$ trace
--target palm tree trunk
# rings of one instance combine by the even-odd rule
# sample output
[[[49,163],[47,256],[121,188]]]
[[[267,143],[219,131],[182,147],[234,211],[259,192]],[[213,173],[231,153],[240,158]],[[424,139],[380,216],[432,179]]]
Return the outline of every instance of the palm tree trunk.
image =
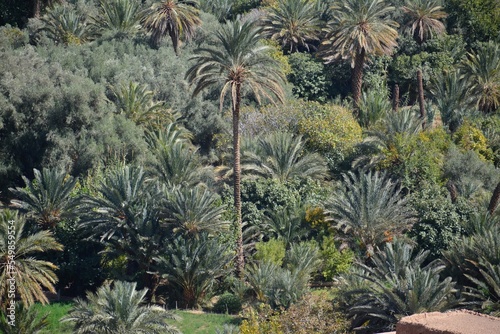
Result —
[[[241,199],[241,177],[240,154],[240,144],[239,121],[239,117],[241,98],[241,84],[236,83],[236,93],[235,100],[233,100],[233,144],[234,166],[233,176],[234,180],[234,205],[236,210],[237,220],[237,250],[236,269],[237,275],[241,278],[243,278],[244,270],[244,256],[243,249],[242,226]]]
[[[500,182],[499,182],[496,187],[491,198],[488,209],[490,215],[493,215],[499,203],[500,197]]]
[[[399,103],[400,103],[399,98],[400,91],[399,90],[399,86],[397,83],[394,85],[393,102],[393,111],[396,112],[398,111]]]
[[[34,0],[33,7],[33,14],[34,18],[39,18],[41,13],[41,0]]]
[[[418,100],[420,111],[420,116],[422,120],[422,124],[424,128],[426,124],[426,118],[425,109],[424,102],[425,104],[424,95],[423,83],[422,74],[422,70],[418,68],[417,72],[418,90]]]
[[[365,57],[365,51],[363,48],[356,56],[353,70],[352,79],[352,89],[355,111],[357,115],[358,110],[359,102],[361,97],[362,81],[363,69]]]

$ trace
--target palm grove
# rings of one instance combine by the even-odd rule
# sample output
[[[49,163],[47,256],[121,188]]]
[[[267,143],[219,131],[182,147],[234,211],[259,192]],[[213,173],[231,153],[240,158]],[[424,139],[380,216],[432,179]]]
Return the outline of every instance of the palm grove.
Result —
[[[64,320],[73,324],[75,333],[177,333],[174,315],[157,304],[238,313],[245,305],[244,320],[239,328],[224,328],[226,332],[254,333],[375,332],[390,330],[403,315],[465,307],[498,316],[500,311],[500,226],[498,220],[500,144],[500,68],[499,15],[492,2],[453,0],[352,0],[204,1],[74,0],[68,1],[35,1],[25,7],[9,0],[2,4],[0,35],[0,194],[1,306],[8,305],[7,278],[16,277],[17,316],[30,326],[24,332],[40,332],[46,320],[35,315],[32,304],[48,302],[46,291],[78,298]],[[7,270],[9,221],[15,221],[15,272]],[[318,302],[310,284],[330,287],[325,302]],[[297,322],[295,314],[308,318],[311,329]],[[322,313],[309,309],[312,300],[322,309]],[[10,333],[6,318],[2,316],[2,330]]]

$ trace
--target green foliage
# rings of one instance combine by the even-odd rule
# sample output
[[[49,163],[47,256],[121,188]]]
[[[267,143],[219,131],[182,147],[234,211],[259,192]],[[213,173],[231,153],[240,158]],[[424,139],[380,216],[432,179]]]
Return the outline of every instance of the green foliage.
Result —
[[[480,304],[480,309],[484,312],[498,317],[500,314],[500,265],[493,265],[490,263],[486,263],[473,263],[482,275],[478,278],[465,274],[465,276],[471,280],[476,286],[471,288],[466,294],[475,299],[477,298],[480,301],[474,303]]]
[[[65,322],[74,322],[74,326],[73,333],[89,334],[96,332],[104,332],[112,334],[121,334],[144,333],[158,334],[162,333],[169,334],[180,334],[177,328],[169,324],[167,320],[177,318],[172,313],[158,306],[148,306],[144,305],[147,289],[136,291],[136,283],[117,281],[112,286],[106,285],[99,288],[96,293],[87,293],[87,300],[77,299],[75,304],[68,314],[61,320]]]
[[[9,47],[14,48],[18,48],[24,46],[28,43],[28,36],[25,30],[21,30],[18,28],[12,27],[9,25],[0,25],[0,47],[5,48]]]
[[[471,150],[477,153],[483,160],[487,161],[491,161],[493,157],[493,152],[488,146],[487,140],[480,129],[476,127],[472,124],[466,121],[458,128],[453,137],[454,140],[457,145],[464,150]]]
[[[409,136],[405,134],[396,134],[387,147],[383,148],[383,159],[380,163],[379,166],[388,170],[390,174],[394,175],[399,178],[404,186],[410,189],[418,189],[427,182],[433,182],[439,184],[441,177],[441,172],[444,162],[445,154],[448,152],[451,142],[449,135],[441,128],[437,128],[429,131],[422,132],[417,135]]]
[[[213,308],[212,311],[216,313],[237,314],[242,310],[242,305],[241,301],[239,297],[230,293],[226,293],[220,296]]]
[[[118,38],[123,38],[129,36],[134,36],[141,28],[140,24],[143,14],[141,7],[141,3],[133,0],[115,0],[107,1],[101,0],[98,16],[93,19],[93,23],[100,34],[112,34],[113,37]]]
[[[343,180],[340,186],[325,204],[326,212],[329,216],[329,220],[333,222],[334,227],[345,234],[351,244],[358,244],[359,250],[366,252],[366,256],[371,256],[376,246],[388,241],[395,235],[399,234],[409,228],[413,222],[414,213],[406,198],[404,198],[397,184],[383,173],[359,170],[359,175],[352,172],[343,175]]]
[[[500,11],[495,1],[489,0],[450,0],[445,2],[446,6],[446,10],[450,15],[449,20],[449,30],[459,30],[469,43],[473,43],[477,41],[485,41],[497,39],[499,35],[500,17]]]
[[[388,98],[387,94],[387,90],[384,84],[383,86],[372,89],[367,92],[363,92],[361,98],[359,105],[358,118],[359,123],[362,127],[367,128],[373,125],[378,121],[385,116],[387,112],[391,110],[391,104]]]
[[[265,304],[261,304],[258,310],[251,309],[247,312],[246,317],[245,321],[244,319],[239,329],[239,334],[282,334],[283,332],[280,323],[278,319],[278,315],[267,306]]]
[[[78,203],[77,199],[72,197],[71,193],[76,184],[77,180],[72,177],[67,175],[65,171],[45,168],[41,172],[36,169],[32,170],[36,178],[32,181],[23,176],[26,188],[9,188],[17,199],[11,201],[13,205],[23,211],[27,212],[28,217],[38,224],[43,229],[53,229],[63,220],[72,218],[75,208]]]
[[[311,150],[320,152],[327,156],[330,168],[334,168],[350,154],[352,153],[355,145],[361,141],[362,132],[361,128],[354,118],[350,110],[340,106],[328,104],[322,105],[316,102],[301,102],[301,108],[303,112],[298,122],[298,132],[303,135],[308,140],[308,144]]]
[[[371,259],[371,265],[358,265],[365,271],[360,277],[368,283],[367,289],[361,292],[354,305],[351,306],[349,315],[352,319],[352,327],[376,332],[392,330],[401,317],[417,313],[448,310],[456,303],[454,295],[456,289],[451,277],[441,278],[440,274],[446,267],[438,262],[432,262],[425,266],[423,264],[428,253],[424,252],[414,253],[412,246],[400,240],[396,240],[392,243],[387,243],[384,249],[377,252]]]
[[[233,257],[233,255],[229,248],[229,244],[222,244],[216,239],[210,238],[206,233],[202,233],[196,238],[189,239],[180,235],[167,246],[165,253],[154,259],[157,261],[156,269],[162,277],[167,279],[177,295],[181,299],[183,307],[194,307],[199,305],[211,290],[217,279],[226,275],[229,271],[228,266]]]
[[[338,250],[333,236],[324,236],[321,245],[321,257],[322,261],[321,272],[325,280],[331,281],[340,274],[346,273],[350,268],[354,260],[354,253],[349,249]]]
[[[61,43],[65,45],[71,45],[69,44],[79,45],[91,40],[95,37],[95,33],[91,25],[87,25],[86,18],[84,15],[79,15],[73,7],[62,5],[51,9],[42,19],[44,26],[41,30],[46,32],[51,39],[56,43]]]
[[[463,201],[459,201],[453,204],[447,194],[447,190],[435,184],[428,184],[416,192],[411,195],[411,203],[417,212],[418,221],[413,226],[410,235],[417,243],[420,249],[429,250],[431,258],[436,258],[440,257],[442,251],[447,249],[463,235],[463,222],[467,220],[471,214],[472,208]]]
[[[27,309],[22,302],[16,302],[14,311],[15,319],[10,319],[6,317],[8,311],[3,311],[0,315],[0,331],[5,334],[22,334],[26,333],[33,334],[41,334],[48,326],[48,314],[40,315],[33,305]]]
[[[326,74],[325,67],[322,62],[314,58],[310,55],[306,53],[293,53],[288,58],[291,68],[291,72],[287,77],[288,81],[293,84],[292,93],[297,97],[309,101],[325,102],[329,96],[328,91],[329,91],[330,81]]]
[[[283,241],[275,239],[270,239],[269,241],[263,242],[257,242],[255,245],[256,252],[253,256],[255,260],[269,262],[279,266],[283,265],[283,260],[285,256],[285,245]]]

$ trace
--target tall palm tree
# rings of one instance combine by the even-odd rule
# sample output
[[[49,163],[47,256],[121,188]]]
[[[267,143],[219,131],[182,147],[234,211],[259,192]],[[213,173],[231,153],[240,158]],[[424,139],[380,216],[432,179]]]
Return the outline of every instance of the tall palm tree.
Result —
[[[360,172],[359,176],[351,172],[343,176],[343,181],[341,186],[326,204],[326,212],[329,216],[329,220],[336,223],[336,228],[351,236],[355,242],[361,243],[361,248],[366,250],[368,256],[372,255],[376,246],[384,242],[388,237],[401,232],[409,227],[413,221],[413,213],[406,199],[401,196],[401,190],[397,188],[397,184],[379,172]]]
[[[180,38],[184,37],[188,39],[193,35],[197,27],[201,25],[201,21],[199,17],[198,2],[194,0],[167,0],[156,3],[147,11],[143,20],[142,24],[151,35],[151,41],[157,48],[164,36],[168,33],[172,41],[175,53],[178,54],[178,47]]]
[[[284,93],[281,84],[284,78],[280,65],[267,54],[268,47],[260,45],[261,29],[257,28],[254,22],[248,21],[242,23],[237,20],[228,23],[220,30],[215,33],[220,46],[216,48],[200,48],[192,58],[196,63],[186,72],[186,77],[190,83],[195,85],[194,96],[209,87],[216,86],[222,87],[220,98],[220,108],[222,109],[225,95],[230,91],[232,100],[234,171],[233,175],[234,183],[234,203],[236,210],[238,229],[238,245],[237,270],[240,276],[243,274],[244,264],[242,230],[240,182],[241,178],[240,155],[240,140],[239,123],[242,89],[248,86],[259,103],[262,95],[272,100],[276,97],[279,101],[284,101]]]
[[[291,53],[299,51],[301,49],[309,51],[315,48],[314,43],[319,41],[320,26],[321,22],[319,18],[319,14],[316,10],[316,5],[314,1],[306,0],[280,0],[277,5],[269,8],[261,23],[264,28],[264,34],[268,37],[279,42],[285,52]]]
[[[327,34],[326,38],[322,43],[322,50],[320,53],[325,60],[329,62],[339,59],[349,59],[353,68],[352,77],[352,92],[355,106],[358,106],[361,96],[362,80],[363,68],[367,58],[371,55],[390,54],[397,44],[396,40],[398,36],[397,28],[398,24],[387,17],[396,9],[390,6],[383,0],[346,0],[338,3],[332,8],[333,19],[328,24],[326,30]]]
[[[412,35],[416,42],[420,45],[428,39],[433,37],[435,35],[439,35],[445,33],[445,27],[441,19],[444,19],[447,15],[443,10],[440,0],[406,0],[402,9],[406,16],[406,27]],[[422,70],[420,67],[417,71],[418,91],[418,98],[421,117],[424,122],[423,126],[425,126],[425,108],[423,84]]]
[[[55,294],[54,284],[57,282],[57,277],[54,271],[57,267],[52,263],[47,261],[37,260],[35,256],[41,253],[53,250],[62,250],[62,246],[57,242],[49,231],[42,231],[35,233],[29,233],[24,217],[15,212],[8,210],[4,210],[0,212],[0,300],[4,306],[7,300],[9,285],[7,279],[14,279],[16,288],[16,293],[25,306],[29,307],[37,301],[44,304],[48,302],[47,298],[44,293],[44,288]],[[14,241],[15,249],[12,255],[8,248],[9,240]],[[13,261],[12,268],[7,266]]]
[[[91,334],[96,333],[119,334],[180,334],[181,332],[171,325],[167,323],[168,320],[177,318],[173,314],[161,307],[157,306],[148,306],[144,305],[147,289],[136,291],[136,283],[116,281],[112,289],[110,285],[106,285],[99,288],[96,293],[87,293],[87,300],[77,299],[75,304],[62,321],[74,323],[73,333],[78,334]]]
[[[282,132],[277,132],[258,139],[258,144],[255,148],[254,152],[243,152],[244,169],[250,169],[252,172],[265,177],[275,178],[282,182],[290,181],[296,178],[303,178],[324,179],[328,174],[327,164],[323,157],[318,154],[305,152],[305,143],[300,136],[293,136],[293,134]]]
[[[32,181],[23,176],[26,187],[22,188],[18,187],[8,189],[18,198],[11,201],[14,207],[18,208],[22,211],[27,212],[28,217],[36,221],[42,229],[49,229],[53,228],[61,221],[72,216],[78,202],[75,198],[71,197],[71,193],[76,184],[77,180],[72,177],[67,175],[65,171],[53,169],[48,169],[44,168],[41,172],[34,168],[34,173],[35,179]]]

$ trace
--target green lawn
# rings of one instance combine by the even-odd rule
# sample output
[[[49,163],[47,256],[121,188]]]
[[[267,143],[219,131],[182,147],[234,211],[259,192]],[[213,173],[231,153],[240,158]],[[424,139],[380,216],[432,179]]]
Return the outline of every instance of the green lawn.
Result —
[[[192,312],[188,311],[174,311],[181,319],[178,321],[171,322],[185,334],[215,334],[215,329],[221,327],[225,324],[230,324],[239,325],[240,320],[241,319],[235,316],[218,314]],[[40,316],[48,313],[49,327],[41,333],[45,334],[71,334],[71,324],[67,323],[61,323],[60,320],[63,316],[67,314],[72,305],[71,303],[61,303],[55,302],[51,304],[43,306],[39,304],[34,305]]]

